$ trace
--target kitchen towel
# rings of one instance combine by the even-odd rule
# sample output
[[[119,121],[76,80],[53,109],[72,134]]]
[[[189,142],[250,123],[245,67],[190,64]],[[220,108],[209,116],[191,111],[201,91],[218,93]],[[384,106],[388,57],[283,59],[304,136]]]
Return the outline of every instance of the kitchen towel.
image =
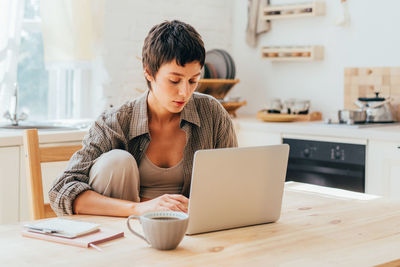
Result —
[[[248,45],[254,48],[257,46],[257,40],[259,35],[266,32],[270,30],[270,21],[266,21],[261,19],[262,13],[262,9],[269,4],[269,0],[248,0],[248,20],[246,32],[246,41]]]

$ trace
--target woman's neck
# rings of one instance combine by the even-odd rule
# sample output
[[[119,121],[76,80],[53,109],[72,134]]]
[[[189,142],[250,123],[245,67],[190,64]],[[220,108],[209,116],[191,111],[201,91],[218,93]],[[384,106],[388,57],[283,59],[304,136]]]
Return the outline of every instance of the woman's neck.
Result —
[[[148,95],[147,102],[149,121],[150,122],[161,124],[169,123],[174,121],[179,118],[180,120],[180,113],[172,113],[170,112],[161,105],[154,96],[151,91],[150,91]]]

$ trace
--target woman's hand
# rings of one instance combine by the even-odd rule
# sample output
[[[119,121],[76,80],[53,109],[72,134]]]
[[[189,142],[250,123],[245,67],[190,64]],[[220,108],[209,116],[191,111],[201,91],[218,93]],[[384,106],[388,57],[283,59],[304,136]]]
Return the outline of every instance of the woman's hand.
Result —
[[[136,214],[141,215],[147,212],[156,211],[178,211],[187,213],[188,204],[189,200],[185,196],[178,194],[165,194],[161,196],[144,202],[137,203],[135,207]]]

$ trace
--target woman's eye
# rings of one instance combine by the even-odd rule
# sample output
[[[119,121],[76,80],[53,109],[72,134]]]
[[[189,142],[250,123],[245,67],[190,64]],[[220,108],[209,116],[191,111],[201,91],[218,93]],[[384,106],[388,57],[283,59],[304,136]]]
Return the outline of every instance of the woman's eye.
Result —
[[[182,81],[180,80],[171,80],[169,81],[173,84],[178,84]],[[189,83],[191,84],[195,84],[199,81],[195,80],[189,80]]]

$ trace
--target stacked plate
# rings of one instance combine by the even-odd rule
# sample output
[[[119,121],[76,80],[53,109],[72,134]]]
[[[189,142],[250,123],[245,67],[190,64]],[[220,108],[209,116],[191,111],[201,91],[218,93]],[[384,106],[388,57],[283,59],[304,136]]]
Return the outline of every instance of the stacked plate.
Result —
[[[214,50],[209,50],[206,54],[205,64],[204,65],[201,78],[204,79],[234,79],[236,73],[235,64],[232,58],[229,53],[224,50],[220,49],[212,49]]]

